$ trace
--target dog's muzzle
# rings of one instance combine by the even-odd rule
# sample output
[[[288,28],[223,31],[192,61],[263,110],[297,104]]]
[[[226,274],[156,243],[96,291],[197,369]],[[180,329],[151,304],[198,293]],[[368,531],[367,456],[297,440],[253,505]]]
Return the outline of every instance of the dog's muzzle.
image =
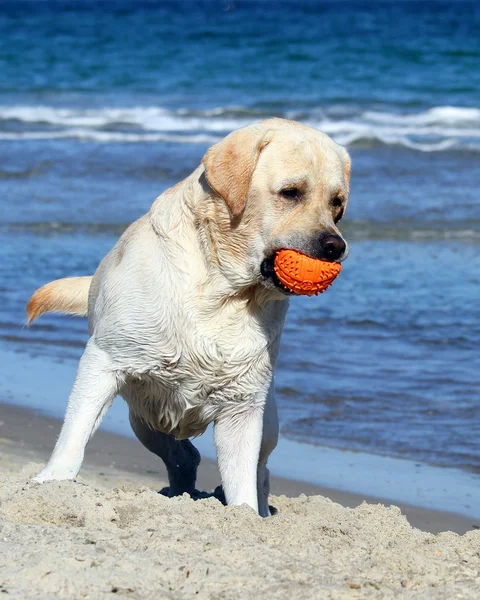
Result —
[[[310,240],[305,244],[305,248],[291,248],[315,259],[331,262],[341,262],[345,257],[347,246],[342,237],[334,234],[322,232],[317,236]],[[276,251],[274,254],[264,259],[260,266],[260,271],[265,280],[270,281],[277,288],[287,295],[296,295],[284,286],[279,279],[275,271],[274,263],[276,255]]]

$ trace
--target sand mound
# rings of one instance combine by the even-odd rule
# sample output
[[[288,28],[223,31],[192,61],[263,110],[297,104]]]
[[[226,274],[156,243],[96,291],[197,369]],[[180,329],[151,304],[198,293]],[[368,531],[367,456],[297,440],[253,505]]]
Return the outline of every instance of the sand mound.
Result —
[[[169,499],[144,486],[129,485],[114,490],[96,484],[64,482],[39,485],[27,479],[39,466],[30,465],[19,473],[0,477],[0,591],[12,598],[102,598],[111,596],[130,598],[258,598],[385,598],[407,596],[411,598],[477,598],[480,594],[480,532],[476,531],[460,536],[454,533],[428,534],[412,528],[396,507],[364,504],[355,509],[347,509],[320,496],[296,498],[274,497],[271,502],[279,512],[269,519],[261,519],[246,507],[225,508],[214,498],[194,502],[188,497]]]

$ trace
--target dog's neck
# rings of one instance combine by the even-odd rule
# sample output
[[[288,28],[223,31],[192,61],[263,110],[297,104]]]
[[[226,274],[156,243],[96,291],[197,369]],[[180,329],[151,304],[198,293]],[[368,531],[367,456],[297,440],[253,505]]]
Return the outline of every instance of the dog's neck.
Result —
[[[172,253],[173,259],[178,261],[182,271],[189,277],[192,288],[199,298],[204,298],[208,304],[207,308],[214,312],[228,304],[235,304],[237,311],[242,305],[248,311],[261,312],[286,313],[288,300],[269,290],[259,281],[248,281],[242,272],[242,263],[243,255],[248,249],[246,242],[242,238],[241,228],[232,226],[228,210],[210,189],[205,179],[203,166],[199,166],[191,175],[159,196],[152,206],[149,214],[151,223],[156,233],[174,249]],[[226,246],[238,248],[238,256],[227,251]],[[235,244],[228,244],[227,236],[236,236]],[[196,249],[194,253],[196,260],[192,260],[192,249]]]

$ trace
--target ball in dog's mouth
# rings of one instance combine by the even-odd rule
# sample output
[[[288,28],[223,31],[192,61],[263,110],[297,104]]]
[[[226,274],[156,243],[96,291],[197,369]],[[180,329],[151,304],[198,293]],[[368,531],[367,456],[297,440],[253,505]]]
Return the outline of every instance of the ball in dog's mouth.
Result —
[[[272,257],[262,260],[261,271],[263,276],[272,280],[275,285],[287,293],[312,296],[324,292],[333,282],[340,272],[342,267],[339,263],[316,259],[295,250],[280,250]]]

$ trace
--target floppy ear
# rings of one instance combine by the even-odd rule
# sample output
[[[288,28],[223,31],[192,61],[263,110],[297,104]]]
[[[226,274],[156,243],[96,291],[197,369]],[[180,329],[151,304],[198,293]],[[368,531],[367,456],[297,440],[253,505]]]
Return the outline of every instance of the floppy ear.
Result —
[[[234,218],[239,216],[244,210],[252,176],[256,166],[260,152],[268,143],[266,132],[256,127],[248,127],[234,132],[218,143],[209,148],[202,160],[205,169],[205,173],[208,184],[218,195],[222,197]]]

